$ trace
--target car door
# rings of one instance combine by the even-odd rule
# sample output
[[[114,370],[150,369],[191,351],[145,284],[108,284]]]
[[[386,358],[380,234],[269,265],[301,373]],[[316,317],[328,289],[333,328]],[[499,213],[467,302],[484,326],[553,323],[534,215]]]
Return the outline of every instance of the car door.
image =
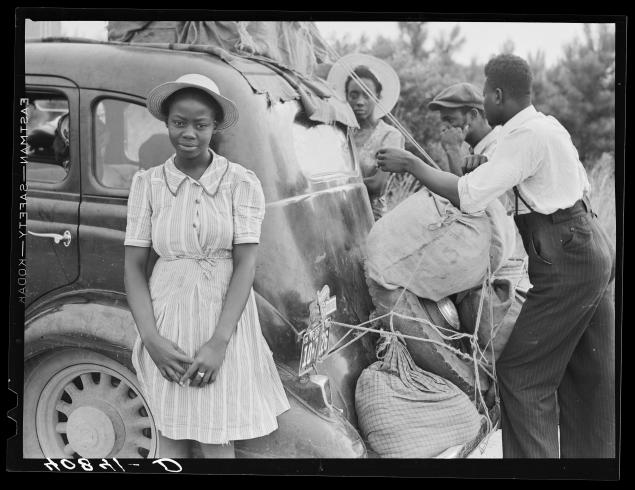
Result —
[[[69,80],[56,77],[27,75],[25,80],[28,105],[27,139],[29,154],[26,170],[27,196],[27,222],[26,255],[27,270],[26,301],[27,306],[52,291],[66,287],[74,282],[79,275],[78,220],[80,198],[79,121],[79,92],[77,86]]]
[[[80,282],[83,288],[124,292],[124,239],[126,224],[127,200],[132,178],[136,171],[162,164],[173,152],[165,124],[150,115],[142,98],[132,95],[93,89],[82,89],[80,117],[82,122],[83,144],[82,150],[85,161],[91,161],[91,165],[85,164],[82,176],[82,199],[80,217],[81,275]]]

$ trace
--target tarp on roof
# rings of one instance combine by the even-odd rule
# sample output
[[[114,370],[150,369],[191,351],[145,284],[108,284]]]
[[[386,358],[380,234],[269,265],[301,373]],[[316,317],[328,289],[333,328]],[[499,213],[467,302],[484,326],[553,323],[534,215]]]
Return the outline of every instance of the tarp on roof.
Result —
[[[312,74],[317,64],[331,61],[314,22],[302,21],[161,21],[154,22],[143,21],[116,21],[108,23],[108,40],[128,42],[161,42],[215,46],[234,53],[246,53],[264,56],[295,70],[308,75]]]
[[[129,42],[178,50],[204,52],[217,56],[240,72],[256,93],[264,94],[270,103],[299,100],[310,120],[328,124],[339,122],[351,127],[358,127],[357,121],[349,105],[338,98],[334,92],[323,80],[306,71],[319,60],[321,51],[316,44],[298,42],[295,49],[286,48],[294,44],[293,39],[305,39],[298,34],[299,30],[298,24],[313,24],[304,22],[162,22],[123,21],[108,23],[109,38],[110,42]],[[251,32],[262,34],[247,37],[245,29],[251,25]],[[267,51],[269,55],[251,52],[246,46],[262,51]],[[276,45],[272,34],[281,32]],[[317,51],[309,56],[308,50],[311,45]],[[289,65],[296,62],[296,67]],[[277,59],[272,54],[284,60]]]

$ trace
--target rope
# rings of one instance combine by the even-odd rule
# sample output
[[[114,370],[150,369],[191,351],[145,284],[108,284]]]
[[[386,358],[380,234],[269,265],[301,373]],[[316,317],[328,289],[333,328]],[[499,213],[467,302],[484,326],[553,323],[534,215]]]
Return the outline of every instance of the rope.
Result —
[[[334,355],[368,333],[373,332],[379,332],[384,338],[395,336],[401,339],[408,339],[435,344],[449,350],[459,357],[469,360],[473,364],[474,370],[474,403],[482,407],[487,423],[487,435],[484,441],[488,440],[493,427],[493,424],[482,393],[479,372],[479,367],[491,378],[493,383],[497,382],[494,351],[492,340],[494,336],[493,293],[491,268],[488,263],[486,276],[482,284],[476,323],[473,334],[463,334],[455,331],[450,335],[445,335],[441,330],[449,330],[435,325],[430,321],[400,314],[394,310],[402,299],[415,276],[425,256],[423,253],[410,278],[392,307],[390,312],[358,325],[351,325],[339,322],[330,322],[335,325],[364,332],[337,349],[336,347],[346,336],[342,337],[338,342],[326,355],[323,360]],[[451,346],[439,341],[408,335],[395,331],[394,324],[394,316],[416,322],[428,324],[442,339],[452,341],[470,337],[470,344],[472,352],[470,356]],[[427,164],[437,169],[441,169],[395,116],[385,109],[381,102],[355,72],[354,68],[347,63],[342,63],[349,76],[356,81],[365,93],[385,114],[390,121],[401,133],[421,154]],[[478,331],[482,316],[486,291],[489,298],[489,307],[490,339],[484,350],[478,343]],[[385,317],[389,318],[390,331],[367,328],[362,325],[376,323]],[[328,44],[318,32],[317,36],[333,59],[341,58],[337,52]],[[440,216],[442,219],[438,226],[442,226],[461,217],[453,215]],[[491,349],[491,364],[485,355],[487,347]],[[495,393],[496,407],[500,402],[497,389]],[[388,182],[395,180],[392,173]]]
[[[396,337],[403,339],[407,339],[435,344],[448,350],[460,357],[468,361],[473,361],[474,357],[463,352],[445,343],[430,339],[408,335],[394,330],[394,324],[390,331],[383,330],[376,328],[367,328],[362,326],[364,325],[376,322],[389,316],[392,322],[392,317],[399,317],[411,320],[416,322],[428,324],[431,328],[435,329],[440,336],[445,337],[439,330],[442,328],[437,326],[425,319],[406,316],[394,311],[390,312],[358,325],[353,325],[335,321],[331,321],[331,324],[350,329],[364,332],[364,335],[367,333],[378,333],[383,336]],[[321,360],[321,362],[338,353],[349,345],[363,336],[360,335],[343,346],[338,348],[332,348]],[[461,338],[473,338],[473,334],[470,334],[457,332],[452,340],[457,340]],[[489,365],[478,361],[479,365],[488,376],[492,378],[493,374],[488,370]],[[484,358],[481,348],[476,343],[476,349],[480,355]]]

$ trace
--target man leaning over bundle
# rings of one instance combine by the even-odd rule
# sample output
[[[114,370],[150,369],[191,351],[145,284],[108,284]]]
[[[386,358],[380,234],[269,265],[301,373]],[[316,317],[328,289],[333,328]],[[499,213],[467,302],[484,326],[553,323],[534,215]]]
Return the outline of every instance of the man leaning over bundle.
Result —
[[[498,136],[501,126],[491,127],[485,116],[482,91],[473,84],[464,82],[452,85],[440,92],[428,105],[429,110],[439,111],[443,126],[441,130],[441,144],[448,157],[450,172],[460,177],[463,173],[464,158],[467,154],[462,147],[464,142],[468,144],[470,154],[484,155],[490,160],[495,150]],[[526,269],[527,255],[513,218],[509,215],[506,225],[515,238],[515,246],[514,251],[500,270],[496,273],[494,277],[508,277],[515,285],[517,290],[524,295],[531,286]],[[499,199],[507,209],[512,209],[507,204],[507,197],[504,193]]]

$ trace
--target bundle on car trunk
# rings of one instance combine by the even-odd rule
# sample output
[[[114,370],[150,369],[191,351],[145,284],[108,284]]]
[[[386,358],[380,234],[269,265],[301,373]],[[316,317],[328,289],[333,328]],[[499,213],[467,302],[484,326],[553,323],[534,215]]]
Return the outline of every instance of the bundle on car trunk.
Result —
[[[472,347],[465,341],[444,339],[440,332],[450,333],[460,326],[451,324],[441,311],[437,302],[459,293],[460,305],[458,314],[463,332],[474,333],[483,282],[487,275],[501,269],[514,249],[514,235],[507,225],[505,210],[498,200],[490,204],[484,212],[468,215],[424,188],[402,202],[375,224],[367,238],[366,280],[375,309],[373,315],[385,330],[392,330],[415,338],[403,338],[403,344],[394,338],[387,358],[367,368],[359,378],[356,391],[356,405],[361,428],[372,449],[384,457],[431,457],[456,444],[465,444],[476,435],[484,420],[480,403],[492,384],[487,373],[471,359]],[[495,294],[486,296],[477,337],[481,348],[494,346],[494,359],[504,347],[522,302],[516,301],[515,285],[507,278],[493,280]],[[404,410],[410,414],[431,412],[434,416],[426,415],[426,422],[395,420]],[[495,314],[490,319],[490,302]]]
[[[381,348],[381,359],[364,370],[357,381],[355,403],[361,431],[371,448],[382,457],[407,458],[426,458],[436,456],[451,447],[468,443],[478,435],[481,425],[481,418],[477,410],[466,395],[452,383],[441,377],[420,369],[413,361],[405,346],[394,337]]]
[[[504,222],[506,215],[502,204],[497,200],[491,203],[484,212],[470,215],[463,213],[447,200],[433,194],[424,188],[403,201],[374,225],[367,239],[367,266],[368,276],[386,289],[406,288],[420,297],[436,301],[453,294],[473,288],[480,284],[489,270],[494,274],[511,254],[514,246],[514,235],[508,232]]]

